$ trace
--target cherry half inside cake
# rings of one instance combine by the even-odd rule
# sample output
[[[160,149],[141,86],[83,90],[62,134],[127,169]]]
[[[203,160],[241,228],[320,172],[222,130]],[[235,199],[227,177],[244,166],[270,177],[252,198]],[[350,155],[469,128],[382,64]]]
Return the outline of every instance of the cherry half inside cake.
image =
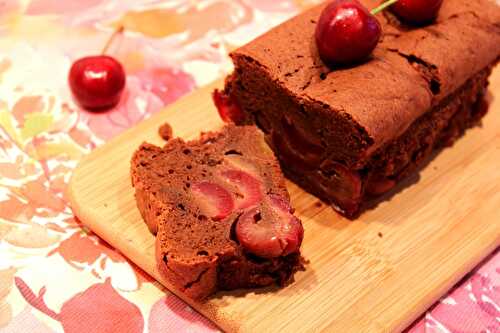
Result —
[[[263,258],[272,258],[286,255],[298,251],[303,237],[303,227],[299,220],[295,217],[288,201],[280,195],[274,194],[265,194],[263,180],[256,175],[244,170],[234,168],[223,163],[217,167],[213,181],[201,181],[191,185],[192,192],[197,201],[202,213],[215,220],[221,220],[236,212],[239,216],[234,221],[234,228],[237,241],[247,251]]]

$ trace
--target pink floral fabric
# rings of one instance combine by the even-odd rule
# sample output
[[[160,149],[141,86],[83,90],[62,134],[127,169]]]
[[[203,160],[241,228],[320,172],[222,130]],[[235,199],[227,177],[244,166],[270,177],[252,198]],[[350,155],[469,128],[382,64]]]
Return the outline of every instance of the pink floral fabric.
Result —
[[[142,271],[80,224],[69,207],[65,192],[72,171],[83,156],[99,145],[163,108],[185,94],[228,73],[231,68],[227,50],[246,42],[319,0],[198,0],[87,0],[69,1],[47,0],[8,0],[0,2],[0,332],[177,332],[215,332],[216,327],[172,294],[163,289]],[[500,254],[498,250],[429,311],[409,332],[500,332]],[[82,56],[98,53],[117,26],[125,26],[125,33],[115,40],[109,52],[123,63],[127,72],[127,88],[121,103],[110,112],[95,114],[80,110],[72,100],[67,84],[67,74],[72,61]]]

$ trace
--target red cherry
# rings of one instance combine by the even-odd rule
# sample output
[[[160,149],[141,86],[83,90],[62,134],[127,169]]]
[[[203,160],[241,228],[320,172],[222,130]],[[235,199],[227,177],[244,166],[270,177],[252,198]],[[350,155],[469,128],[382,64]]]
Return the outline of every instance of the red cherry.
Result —
[[[291,213],[289,204],[282,198],[276,195],[271,195],[268,199],[269,208],[254,208],[249,210],[239,217],[235,230],[238,240],[243,247],[248,251],[258,256],[265,258],[275,258],[281,256],[285,256],[298,251],[302,241],[304,232],[303,227],[299,219]]]
[[[376,46],[379,40],[381,33],[381,26],[375,17],[360,3],[356,0],[335,0],[324,9],[317,25],[315,34],[316,42],[321,59],[328,64],[338,64],[342,65],[356,63],[364,60],[369,56]]]
[[[336,190],[337,198],[341,201],[357,200],[361,195],[361,181],[360,177],[357,172],[350,170],[342,164],[333,162],[333,165],[330,172],[332,173],[331,177],[336,186],[333,187],[337,189]]]
[[[248,251],[258,256],[265,258],[273,258],[281,256],[283,250],[272,222],[263,219],[262,213],[258,208],[254,208],[241,215],[239,218],[235,229],[237,238],[242,247]]]
[[[396,181],[388,178],[377,177],[373,177],[368,180],[365,186],[365,192],[371,195],[376,196],[383,194],[389,191],[396,186]]]
[[[221,176],[230,184],[234,185],[238,190],[238,194],[236,197],[236,209],[245,209],[256,205],[260,201],[262,197],[261,184],[258,180],[251,175],[243,171],[235,170],[228,170],[221,173]]]
[[[274,194],[271,194],[267,197],[269,197],[271,205],[274,211],[280,213],[292,213],[292,208],[289,201],[287,201],[282,197],[278,195]]]
[[[272,141],[275,148],[279,153],[279,157],[282,163],[283,164],[297,172],[303,172],[316,169],[318,165],[321,161],[324,154],[324,149],[321,144],[317,139],[305,134],[305,132],[297,128],[292,120],[287,117],[284,117],[281,122],[283,130],[282,132],[272,132]]]
[[[282,197],[277,195],[270,195],[269,198],[271,203],[271,207],[274,211],[281,219],[281,221],[289,221],[286,223],[281,223],[281,241],[283,248],[283,256],[296,252],[300,248],[304,235],[304,230],[302,224],[298,218],[292,214],[292,209],[289,202]]]
[[[282,165],[298,173],[302,173],[308,171],[314,170],[318,165],[313,164],[297,152],[291,146],[289,142],[284,140],[284,137],[277,132],[273,131],[272,134],[272,141],[275,151],[279,152],[278,157]]]
[[[321,162],[322,157],[324,153],[324,149],[321,145],[320,141],[317,139],[305,134],[303,131],[298,129],[294,124],[294,122],[287,117],[282,118],[283,135],[282,133],[283,138],[287,141],[289,145],[296,153],[300,157],[305,161],[307,161],[310,165],[315,166]]]
[[[76,61],[72,66],[69,73],[69,84],[74,97],[81,107],[93,111],[101,111],[116,106],[119,102],[125,86],[126,80],[125,72],[122,65],[115,59],[109,56],[103,55],[91,56],[82,58]]]
[[[239,125],[244,123],[245,119],[245,116],[241,109],[235,100],[230,96],[219,90],[215,90],[212,95],[213,100],[216,107],[222,120],[227,123],[232,122]]]
[[[339,163],[331,161],[327,161],[321,166],[322,170],[317,173],[314,186],[316,186],[329,196],[333,198],[334,204],[338,205],[346,215],[351,216],[357,211],[360,199],[362,196],[362,183],[360,175],[356,171],[348,169],[347,167]]]
[[[414,24],[421,24],[428,23],[436,19],[442,4],[443,0],[400,0],[391,6],[391,11],[403,21]]]
[[[192,185],[192,192],[197,198],[201,208],[207,215],[215,220],[222,220],[234,211],[234,203],[233,199],[228,191],[220,185],[206,181],[202,181]]]

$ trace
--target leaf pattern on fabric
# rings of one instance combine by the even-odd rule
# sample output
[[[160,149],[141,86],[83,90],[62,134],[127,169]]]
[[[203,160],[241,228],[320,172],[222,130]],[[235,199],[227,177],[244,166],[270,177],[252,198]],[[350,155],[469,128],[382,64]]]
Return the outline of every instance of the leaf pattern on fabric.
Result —
[[[205,318],[183,302],[180,302],[174,295],[168,295],[159,299],[152,307],[148,318],[149,333],[174,332],[180,332],[184,330],[194,330],[197,332],[218,332],[217,328]],[[173,321],[169,319],[177,315],[179,316],[179,320]]]
[[[60,322],[65,332],[70,333],[86,333],[90,330],[97,332],[110,332],[139,333],[143,332],[144,322],[140,309],[135,305],[124,298],[113,288],[109,278],[103,283],[94,284],[84,291],[75,295],[63,304],[60,311],[56,312],[47,305],[44,296],[47,288],[43,287],[36,295],[22,278],[16,277],[15,283],[19,291],[28,303],[41,312],[53,319]]]
[[[158,38],[167,37],[175,34],[184,33],[189,34],[189,40],[196,40],[202,37],[210,30],[216,30],[222,33],[230,32],[239,26],[250,23],[252,16],[251,10],[243,0],[232,1],[216,0],[214,1],[206,1],[201,5],[195,2],[189,3],[184,3],[180,6],[170,8],[152,9],[148,9],[140,11],[132,11],[126,12],[120,20],[113,25],[118,26],[124,26],[127,30],[141,33],[149,37]]]
[[[70,237],[62,241],[59,246],[48,254],[49,255],[60,254],[69,264],[81,264],[92,265],[96,263],[99,258],[103,255],[116,262],[125,262],[125,259],[102,241],[95,237],[89,236],[86,232],[77,231]]]
[[[13,228],[4,236],[4,240],[8,243],[14,246],[25,248],[45,248],[55,244],[59,241],[60,237],[58,234],[53,234],[46,228],[37,224],[32,224],[28,225],[17,226]]]
[[[9,195],[6,200],[0,201],[0,218],[6,220],[13,222],[20,220],[23,216],[27,221],[34,215],[34,211],[33,207],[25,203],[16,197]]]
[[[29,15],[37,15],[58,14],[63,15],[69,13],[78,13],[85,9],[94,7],[105,1],[101,0],[85,0],[71,1],[49,0],[32,0],[29,5],[26,12]]]
[[[25,140],[36,136],[49,130],[54,122],[52,114],[38,112],[34,112],[29,114],[24,117],[24,123],[23,128],[21,132],[21,137]]]
[[[12,268],[7,268],[9,269],[0,270],[0,328],[6,326],[10,321],[12,317],[12,310],[11,305],[6,302],[6,298],[9,294],[12,288],[14,274],[16,273],[16,269]]]
[[[17,121],[19,127],[24,127],[25,125],[26,117],[32,113],[39,114],[43,111],[44,107],[43,96],[23,96],[15,103],[13,107],[11,112],[14,117]]]

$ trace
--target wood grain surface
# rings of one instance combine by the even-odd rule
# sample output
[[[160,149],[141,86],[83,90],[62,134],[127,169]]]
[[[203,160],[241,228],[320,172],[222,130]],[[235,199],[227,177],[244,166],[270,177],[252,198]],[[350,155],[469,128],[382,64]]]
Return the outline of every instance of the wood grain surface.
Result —
[[[164,122],[170,122],[177,136],[194,139],[201,130],[216,129],[221,125],[210,97],[211,90],[221,82],[199,90],[126,132],[84,158],[72,177],[70,188],[70,196],[74,213],[97,234],[170,289],[225,330],[233,332],[395,332],[404,329],[444,294],[482,259],[500,245],[500,67],[491,77],[490,96],[492,104],[482,126],[472,129],[452,147],[441,151],[416,175],[406,181],[356,221],[348,221],[290,182],[288,186],[295,207],[306,228],[302,254],[310,261],[305,272],[298,272],[294,283],[283,289],[272,288],[221,293],[203,303],[192,302],[175,291],[159,276],[154,259],[154,238],[143,223],[135,203],[129,175],[129,162],[133,152],[143,141],[162,144],[156,130]]]

